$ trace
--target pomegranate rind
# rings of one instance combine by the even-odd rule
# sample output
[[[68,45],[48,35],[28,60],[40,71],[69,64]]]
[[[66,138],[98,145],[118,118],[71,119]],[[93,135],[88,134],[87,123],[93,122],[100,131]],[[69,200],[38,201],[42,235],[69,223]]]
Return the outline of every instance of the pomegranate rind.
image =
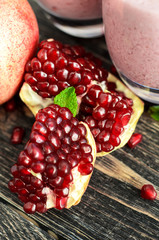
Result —
[[[125,127],[124,131],[120,136],[121,141],[120,145],[116,147],[110,152],[98,152],[97,155],[98,157],[106,155],[118,149],[123,147],[129,140],[131,136],[135,130],[137,123],[139,120],[144,110],[144,104],[142,100],[138,97],[128,88],[117,78],[113,75],[109,73],[108,78],[108,82],[114,82],[116,85],[116,91],[119,91],[124,93],[126,97],[127,97],[133,100],[133,104],[132,109],[133,107],[133,112],[129,122]]]

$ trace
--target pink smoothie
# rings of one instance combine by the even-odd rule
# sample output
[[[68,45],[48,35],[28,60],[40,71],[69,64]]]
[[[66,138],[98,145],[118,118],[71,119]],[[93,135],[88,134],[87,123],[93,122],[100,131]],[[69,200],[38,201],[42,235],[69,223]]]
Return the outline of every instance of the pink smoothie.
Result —
[[[122,73],[129,79],[145,86],[159,89],[159,0],[103,0],[103,20],[105,24],[105,30],[106,40],[110,55],[114,63],[121,73]]]
[[[102,0],[37,0],[38,3],[47,11],[55,16],[68,19],[81,20],[89,20],[98,19],[102,17]]]

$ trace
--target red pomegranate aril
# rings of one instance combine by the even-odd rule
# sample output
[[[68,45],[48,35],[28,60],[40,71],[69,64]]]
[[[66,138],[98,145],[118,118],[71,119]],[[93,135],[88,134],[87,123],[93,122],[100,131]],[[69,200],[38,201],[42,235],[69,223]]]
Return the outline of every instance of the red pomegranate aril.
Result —
[[[56,153],[52,153],[45,158],[45,162],[49,163],[56,164],[58,160],[58,157]]]
[[[117,114],[117,118],[119,118],[122,123],[123,126],[126,126],[128,123],[131,117],[131,111],[127,110],[128,109],[123,109],[122,111]]]
[[[70,138],[72,142],[80,141],[79,140],[81,136],[81,133],[79,129],[74,127],[74,128],[71,129],[70,134]]]
[[[43,183],[42,180],[41,180],[38,178],[34,176],[31,176],[30,182],[32,186],[38,189],[41,189],[43,187]]]
[[[38,81],[38,83],[41,82],[46,82],[47,80],[47,74],[45,72],[41,71],[36,71],[33,73],[34,79],[35,77]],[[48,82],[48,84],[49,84],[49,83]]]
[[[92,99],[97,99],[102,90],[102,88],[98,85],[93,85],[89,90],[87,94],[88,94],[88,96]]]
[[[45,168],[45,163],[42,162],[40,161],[41,162],[37,161],[35,163],[34,161],[31,165],[31,169],[36,173],[40,173],[44,172]]]
[[[67,65],[67,59],[64,57],[62,56],[58,58],[55,62],[56,69],[61,69],[66,67]]]
[[[56,188],[55,190],[55,194],[57,194],[59,196],[63,197],[67,197],[69,193],[69,189],[66,187],[62,188]]]
[[[19,173],[17,164],[14,164],[11,168],[11,172],[14,177],[19,177]]]
[[[93,162],[93,158],[92,154],[88,153],[86,153],[82,155],[82,161],[85,163],[92,163]]]
[[[24,183],[21,179],[17,178],[14,178],[14,186],[18,189],[22,188],[26,185]]]
[[[11,192],[17,192],[17,189],[15,185],[14,184],[14,179],[12,180],[10,180],[8,184],[8,186]]]
[[[57,167],[53,164],[48,164],[46,167],[45,173],[46,173],[48,178],[52,178],[51,179],[56,177],[57,175]]]
[[[25,151],[22,151],[19,155],[18,160],[18,164],[21,165],[26,166],[24,167],[29,167],[31,163],[31,158],[30,160],[29,155],[28,157]]]
[[[55,62],[58,58],[59,60],[60,55],[61,57],[61,52],[59,50],[55,49],[50,49],[48,52],[48,57],[49,61]]]
[[[85,122],[88,124],[89,128],[93,128],[96,127],[97,123],[95,119],[91,116],[87,116],[85,119]]]
[[[50,98],[50,93],[49,93],[46,91],[39,91],[38,94],[43,98]]]
[[[69,75],[68,79],[68,83],[71,85],[73,85],[73,86],[78,84],[80,82],[81,78],[81,74],[77,72],[71,72]]]
[[[49,93],[53,96],[56,96],[59,92],[59,86],[58,88],[57,84],[54,84],[50,85],[48,89]]]
[[[43,123],[41,123],[46,121],[46,116],[45,118],[43,113],[41,113],[36,116],[36,120],[38,120],[40,121],[36,121],[33,125],[32,130],[36,130],[42,134],[42,135],[46,135],[47,133],[47,129]],[[38,122],[41,121],[43,122]]]
[[[92,115],[94,119],[99,120],[101,120],[105,118],[106,114],[106,109],[104,107],[98,106],[93,110],[93,111]]]
[[[49,83],[47,82],[39,82],[37,83],[37,87],[39,90],[39,95],[42,95],[40,94],[46,92],[45,95],[46,93],[49,97],[49,95],[47,91],[49,86]]]
[[[61,69],[57,71],[56,74],[59,81],[66,81],[68,77],[69,72],[68,71],[67,69]]]
[[[100,133],[101,132],[99,128],[92,128],[91,130],[91,134],[92,133],[94,138],[96,139],[97,137]]]
[[[107,108],[112,100],[112,98],[111,94],[102,92],[101,93],[100,91],[99,96],[97,100],[98,104],[103,107],[106,107],[107,105]]]
[[[11,138],[11,143],[14,144],[18,144],[22,143],[23,138],[25,130],[24,132],[24,128],[20,127],[15,127],[13,130]]]
[[[22,189],[18,189],[18,191],[19,195],[24,196],[28,196],[29,195],[29,191],[25,188],[20,188]]]
[[[82,145],[81,143],[80,149],[82,153],[91,153],[92,151],[92,147],[87,143],[83,143]]]
[[[67,82],[58,81],[58,85],[59,91],[65,90],[64,89],[69,87],[71,85]]]
[[[75,87],[75,91],[77,95],[81,95],[85,93],[87,89],[86,86],[82,85],[79,85]]]
[[[27,196],[19,195],[18,196],[19,200],[20,200],[24,203],[28,202],[28,197]]]
[[[31,202],[36,203],[40,202],[40,198],[35,194],[30,194],[29,197],[28,197]]]
[[[62,197],[57,197],[56,200],[56,208],[60,210],[64,208],[65,208],[65,206],[67,201],[67,197],[64,197],[60,198]]]
[[[36,204],[36,211],[40,213],[45,213],[47,210],[46,204],[41,202],[40,202]]]
[[[69,62],[68,67],[69,71],[79,71],[81,67],[76,61],[71,61],[73,62]]]
[[[135,148],[142,140],[142,134],[138,133],[134,133],[134,135],[133,133],[131,137],[128,142],[129,143],[127,143],[130,148]]]
[[[124,130],[122,123],[119,121],[117,123],[116,121],[113,125],[112,130],[112,134],[117,135],[115,136],[119,136]]]
[[[114,135],[111,135],[109,140],[110,144],[111,144],[115,147],[119,145],[121,142],[120,138]]]
[[[64,107],[60,109],[59,112],[59,113],[63,120],[67,120],[66,119],[70,120],[73,116],[69,109],[65,107]]]
[[[113,150],[114,148],[114,147],[111,143],[107,142],[106,143],[102,143],[101,146],[101,150],[107,152],[109,152]]]
[[[31,202],[26,202],[28,203],[25,203],[23,207],[25,212],[29,214],[32,214],[36,212],[36,204]]]
[[[58,166],[58,173],[60,176],[64,176],[70,173],[70,169],[71,171],[69,163],[65,160],[60,160],[62,161],[59,161],[57,168]]]
[[[46,140],[45,136],[42,135],[36,131],[32,131],[31,135],[30,133],[30,138],[33,142],[41,144],[45,142]]]
[[[95,103],[94,99],[92,99],[87,95],[85,95],[82,100],[82,103],[92,107],[95,107],[96,105],[96,101]]]
[[[16,110],[16,103],[14,98],[11,99],[4,104],[4,107],[7,112],[11,112]]]
[[[141,191],[141,197],[145,199],[151,200],[155,200],[157,196],[157,193],[153,185],[149,184],[146,184],[142,186]]]
[[[49,179],[49,185],[54,188],[57,187],[59,187],[63,184],[64,178],[60,176],[57,176],[57,177],[53,179]]]
[[[36,57],[32,59],[30,63],[30,64],[32,71],[37,71],[41,70],[41,63]]]
[[[39,50],[39,52],[37,54],[38,59],[43,63],[44,62],[48,59],[47,54],[47,50],[46,49],[43,49]],[[27,71],[29,71],[28,68]]]
[[[93,165],[90,163],[84,163],[82,164],[83,163],[79,164],[78,169],[78,170],[82,175],[86,175],[90,174],[93,170]]]
[[[37,161],[43,161],[44,159],[44,155],[42,149],[40,149],[37,143],[35,143],[29,142],[26,148],[28,155],[32,158]]]
[[[19,173],[23,176],[30,176],[31,175],[30,171],[27,170],[29,169],[23,166],[18,166]]]
[[[49,139],[51,143],[55,149],[59,149],[61,145],[61,142],[59,138],[55,133],[51,133],[49,136]]]
[[[100,143],[109,141],[110,137],[110,132],[106,130],[102,130],[98,135],[97,137],[97,141],[100,142]]]

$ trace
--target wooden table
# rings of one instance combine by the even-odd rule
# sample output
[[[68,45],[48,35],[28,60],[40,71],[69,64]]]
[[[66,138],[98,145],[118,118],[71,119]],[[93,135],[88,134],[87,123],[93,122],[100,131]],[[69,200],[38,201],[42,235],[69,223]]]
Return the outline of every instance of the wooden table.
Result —
[[[18,200],[17,195],[12,193],[8,190],[7,183],[11,179],[10,168],[16,161],[19,153],[23,148],[28,139],[34,118],[21,101],[19,101],[17,109],[13,112],[6,112],[3,106],[0,107],[0,210],[0,239],[7,239],[12,240],[23,239],[48,239],[97,240],[103,240],[107,239],[118,240],[142,240],[159,239],[159,197],[154,201],[143,200],[140,196],[140,189],[143,184],[150,182],[159,190],[159,123],[151,118],[147,111],[149,105],[145,102],[145,111],[140,120],[135,131],[143,134],[143,140],[135,149],[131,149],[126,146],[102,158],[97,158],[94,171],[90,182],[86,192],[82,198],[80,204],[68,210],[59,211],[54,209],[49,210],[46,214],[27,215],[23,211],[21,202]],[[80,44],[103,60],[104,66],[109,70],[111,63],[106,47],[104,37],[93,39],[80,39],[67,35],[53,27],[46,18],[43,12],[35,2],[30,0],[38,20],[40,31],[40,39],[53,38],[71,44]],[[11,145],[10,138],[13,128],[18,125],[25,128],[26,132],[22,145]]]

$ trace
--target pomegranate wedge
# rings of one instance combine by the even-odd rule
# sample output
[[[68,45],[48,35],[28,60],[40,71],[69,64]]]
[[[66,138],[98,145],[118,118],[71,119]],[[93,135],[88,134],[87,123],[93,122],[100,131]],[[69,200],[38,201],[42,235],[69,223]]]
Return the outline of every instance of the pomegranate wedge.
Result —
[[[13,178],[8,184],[11,191],[17,193],[19,198],[24,204],[24,210],[28,213],[45,212],[50,208],[58,208],[56,209],[70,208],[72,205],[76,205],[80,200],[86,189],[93,170],[96,154],[96,149],[94,139],[86,123],[79,122],[73,115],[69,109],[65,107],[61,107],[55,104],[49,105],[49,107],[42,109],[37,113],[35,122],[33,125],[29,140],[24,149],[20,154],[17,162],[12,166],[11,171]]]

